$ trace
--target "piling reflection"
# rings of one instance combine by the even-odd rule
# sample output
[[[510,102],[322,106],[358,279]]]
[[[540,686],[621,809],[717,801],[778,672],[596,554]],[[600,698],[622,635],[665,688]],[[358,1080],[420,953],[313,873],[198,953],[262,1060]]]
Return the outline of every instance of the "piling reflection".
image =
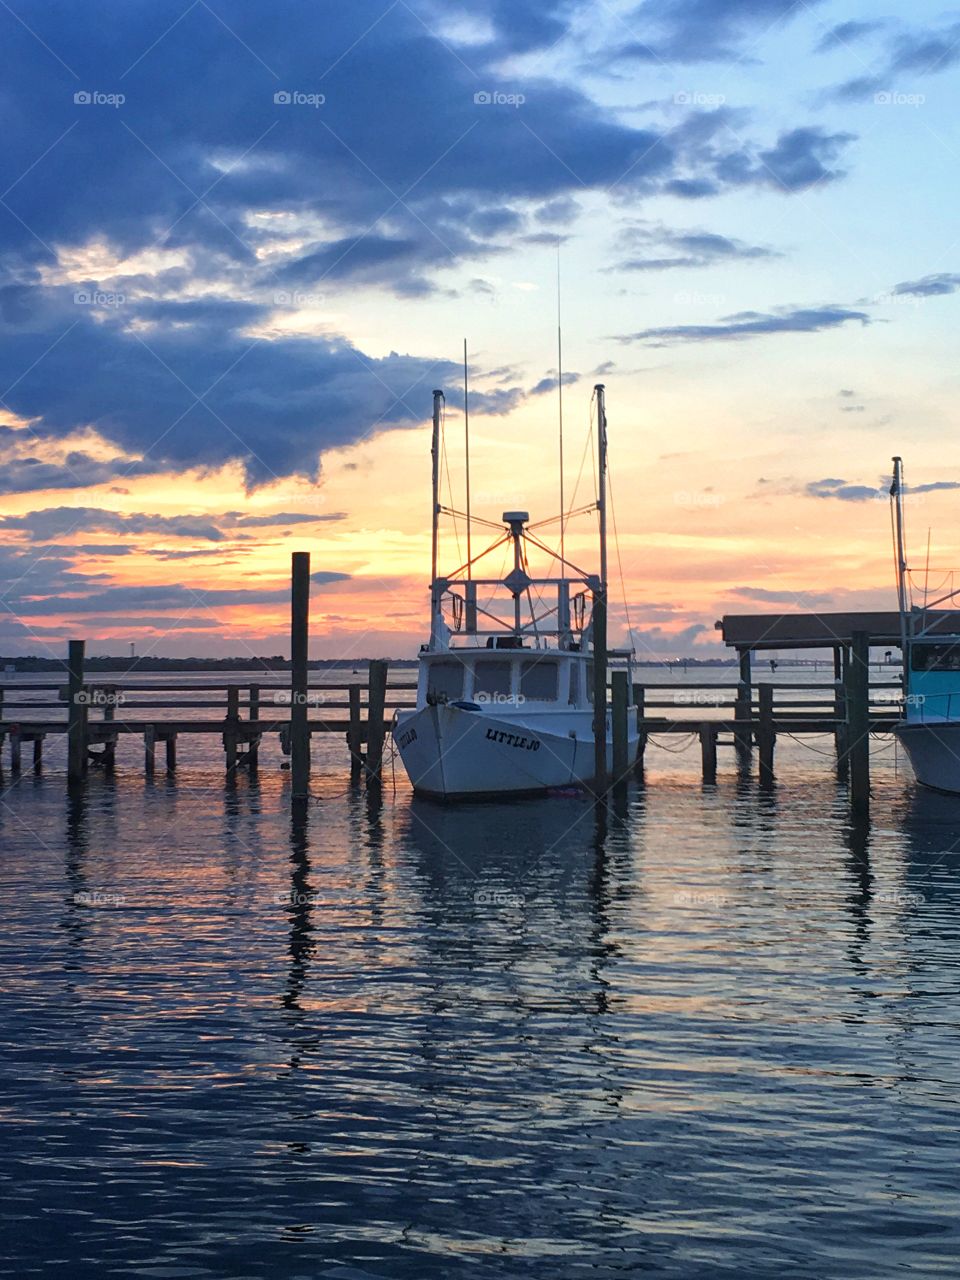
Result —
[[[315,947],[312,917],[314,894],[310,878],[310,851],[309,828],[311,804],[301,802],[293,805],[290,821],[290,897],[286,908],[289,921],[289,939],[288,943],[289,963],[286,986],[282,1001],[287,1010],[301,1012],[300,999],[307,981],[310,962]]]

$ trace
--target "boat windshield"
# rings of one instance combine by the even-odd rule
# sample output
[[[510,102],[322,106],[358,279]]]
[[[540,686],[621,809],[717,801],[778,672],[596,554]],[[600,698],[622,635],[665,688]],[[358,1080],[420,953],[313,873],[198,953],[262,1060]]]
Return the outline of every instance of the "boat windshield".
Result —
[[[912,644],[911,667],[913,671],[927,671],[960,672],[960,640],[952,642]]]

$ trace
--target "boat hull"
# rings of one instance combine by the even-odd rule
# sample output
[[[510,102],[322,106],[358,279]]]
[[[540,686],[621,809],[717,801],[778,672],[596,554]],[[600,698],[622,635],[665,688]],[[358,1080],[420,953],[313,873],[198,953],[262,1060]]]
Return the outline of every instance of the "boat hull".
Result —
[[[590,782],[594,774],[594,747],[588,713],[562,717],[532,716],[524,720],[447,705],[437,705],[399,714],[394,730],[394,742],[416,793],[446,800],[529,795]],[[635,733],[627,741],[631,761],[636,758],[639,737]],[[612,744],[607,740],[607,768],[612,770]]]
[[[907,723],[897,726],[895,733],[905,750],[917,780],[921,785],[942,792],[960,795],[960,721],[942,721],[944,722]]]

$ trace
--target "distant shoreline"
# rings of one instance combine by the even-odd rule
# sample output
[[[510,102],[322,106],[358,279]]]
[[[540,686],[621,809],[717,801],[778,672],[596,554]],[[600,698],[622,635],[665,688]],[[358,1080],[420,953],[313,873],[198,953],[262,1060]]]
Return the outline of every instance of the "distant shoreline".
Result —
[[[270,674],[290,671],[290,661],[280,656],[245,658],[169,658],[145,656],[132,659],[114,654],[86,657],[84,668],[86,672],[109,672],[113,674],[238,671]],[[66,671],[66,660],[32,656],[0,657],[0,680],[8,667],[16,674]],[[638,668],[724,668],[737,666],[736,658],[676,658],[661,660],[635,660],[634,666]],[[344,671],[365,670],[372,659],[366,657],[353,659],[314,659],[309,662],[309,669],[315,671]],[[389,658],[392,667],[415,669],[419,664],[417,658]],[[778,665],[796,665],[793,660],[778,660]]]

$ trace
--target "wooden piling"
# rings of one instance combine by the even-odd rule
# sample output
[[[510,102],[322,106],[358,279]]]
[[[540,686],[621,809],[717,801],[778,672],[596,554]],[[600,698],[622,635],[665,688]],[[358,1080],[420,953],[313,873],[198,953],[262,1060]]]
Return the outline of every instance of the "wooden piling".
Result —
[[[634,705],[636,709],[636,725],[639,736],[635,764],[638,769],[642,769],[647,739],[647,735],[643,725],[645,714],[645,689],[640,683],[634,683],[632,687],[632,696]]]
[[[88,709],[85,698],[84,681],[85,642],[81,640],[70,640],[68,647],[68,684],[67,689],[68,711],[68,783],[80,782],[86,776],[88,760],[87,728],[88,720]]]
[[[593,655],[593,714],[594,760],[594,793],[600,795],[607,791],[606,725],[607,717],[607,613],[605,588],[601,585],[593,593],[593,604],[591,624]]]
[[[369,663],[368,689],[367,751],[366,758],[368,780],[379,780],[381,774],[385,729],[385,707],[388,670],[388,662],[381,660],[374,660]]]
[[[615,783],[622,783],[627,777],[631,764],[629,757],[628,737],[629,677],[628,671],[613,671],[611,679],[612,728],[613,750],[613,777]]]
[[[774,778],[774,757],[776,737],[773,716],[773,685],[761,682],[758,686],[759,704],[757,738],[758,742],[760,779],[762,783],[770,784]]]
[[[42,773],[42,759],[44,735],[39,733],[34,737],[33,744],[33,767],[35,775]]]
[[[177,735],[174,731],[166,735],[165,744],[165,752],[166,770],[168,774],[173,774],[176,770]]]
[[[249,773],[253,773],[257,771],[259,763],[259,749],[260,737],[257,735],[250,738],[247,749],[247,756],[246,761]],[[259,722],[260,716],[260,684],[251,684],[249,688],[249,719],[253,722]]]
[[[847,707],[848,747],[851,808],[861,815],[869,810],[870,790],[869,729],[869,634],[858,630],[852,636],[846,693]]]
[[[716,782],[717,774],[717,740],[718,730],[717,726],[707,723],[702,723],[699,729],[699,737],[701,752],[703,782],[712,784]]]
[[[849,773],[849,765],[846,699],[846,684],[849,665],[849,649],[845,646],[835,646],[833,650],[833,664],[835,691],[834,698],[834,712],[835,722],[834,735],[837,775],[839,780],[846,781]]]
[[[738,652],[739,662],[739,683],[735,702],[734,715],[735,720],[749,722],[752,717],[752,673],[751,652],[750,648],[739,648]],[[752,751],[752,732],[748,726],[734,729],[734,742],[738,754],[745,759]]]
[[[226,767],[228,776],[235,776],[238,760],[239,714],[239,686],[232,685],[227,687],[227,705],[225,727],[223,735],[223,742],[226,759]]]
[[[11,774],[15,776],[20,774],[22,758],[21,753],[22,733],[19,725],[15,725],[11,728],[10,735],[10,758]]]
[[[349,707],[349,726],[347,734],[347,742],[350,759],[351,780],[356,781],[360,776],[363,764],[362,753],[361,691],[360,684],[351,684],[348,689]]]
[[[147,777],[152,778],[155,772],[155,761],[156,729],[156,725],[147,725],[144,730],[145,768],[145,773]]]
[[[304,802],[309,795],[310,761],[310,733],[308,721],[308,653],[309,629],[310,553],[295,551],[292,555],[291,647],[291,696],[290,727],[292,798],[294,802]]]

